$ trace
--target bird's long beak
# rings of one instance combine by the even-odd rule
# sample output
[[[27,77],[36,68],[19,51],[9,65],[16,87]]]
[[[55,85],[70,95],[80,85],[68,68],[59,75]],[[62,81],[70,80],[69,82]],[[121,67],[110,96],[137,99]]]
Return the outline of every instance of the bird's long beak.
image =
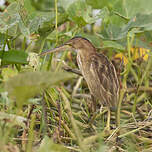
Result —
[[[69,44],[66,44],[62,45],[53,49],[45,51],[38,55],[41,56],[42,56],[50,53],[63,51],[64,50],[71,49],[71,46]]]

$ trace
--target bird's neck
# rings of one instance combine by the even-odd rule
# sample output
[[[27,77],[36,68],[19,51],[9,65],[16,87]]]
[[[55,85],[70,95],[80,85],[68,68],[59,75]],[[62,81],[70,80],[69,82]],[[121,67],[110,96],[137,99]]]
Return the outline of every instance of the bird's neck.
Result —
[[[85,62],[86,61],[90,60],[90,57],[95,54],[96,54],[96,52],[95,48],[82,48],[81,50],[77,50],[77,56],[80,56],[81,60]]]
[[[85,50],[80,49],[82,50],[77,50],[77,62],[80,69],[82,73],[82,76],[84,71],[83,69],[87,69],[89,63],[90,64],[90,62],[89,62],[91,57],[93,57],[91,56],[97,53],[95,51]]]

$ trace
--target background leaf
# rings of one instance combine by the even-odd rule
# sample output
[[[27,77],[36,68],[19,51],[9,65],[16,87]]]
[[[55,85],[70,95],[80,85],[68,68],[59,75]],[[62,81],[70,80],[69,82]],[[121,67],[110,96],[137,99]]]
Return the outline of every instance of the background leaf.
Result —
[[[68,148],[67,150],[64,146],[57,144],[53,143],[53,141],[48,138],[50,137],[45,136],[40,145],[40,147],[38,151],[39,152],[62,152],[60,151],[68,152]]]
[[[113,10],[117,12],[123,16],[129,19],[130,19],[135,16],[135,15],[140,13],[147,14],[152,13],[152,7],[151,9],[152,2],[151,0],[147,0],[145,3],[145,0],[129,0],[131,1],[125,0],[117,0],[113,7]]]
[[[6,91],[8,91],[10,95],[14,98],[15,97],[17,104],[20,107],[27,102],[27,98],[28,99],[35,96],[35,95],[39,93],[44,89],[50,86],[52,87],[53,86],[57,84],[61,81],[63,82],[64,81],[69,79],[73,77],[74,76],[68,73],[60,72],[53,73],[55,72],[25,72],[27,73],[18,74],[18,75],[13,77],[8,80],[5,84]]]
[[[125,47],[122,45],[114,41],[103,41],[103,47],[106,48],[114,48],[120,50],[125,50]]]
[[[7,51],[3,51],[5,52],[0,51],[0,57],[2,64],[6,65],[7,64],[28,64],[28,63],[27,59],[28,55],[26,52],[19,50],[21,51],[17,50],[11,50]]]
[[[19,22],[20,18],[18,11],[19,11],[19,6],[17,2],[13,2],[15,3],[10,4],[5,11],[6,12],[0,13],[0,28],[1,26],[0,31],[1,33],[5,33],[8,29],[8,32],[12,34],[12,35],[16,35],[17,31],[17,26]]]
[[[124,29],[118,26],[113,24],[109,24],[108,27],[106,27],[100,34],[96,34],[103,39],[114,40],[118,40],[122,39],[126,37],[128,31],[127,30],[129,29],[125,28],[127,29]]]

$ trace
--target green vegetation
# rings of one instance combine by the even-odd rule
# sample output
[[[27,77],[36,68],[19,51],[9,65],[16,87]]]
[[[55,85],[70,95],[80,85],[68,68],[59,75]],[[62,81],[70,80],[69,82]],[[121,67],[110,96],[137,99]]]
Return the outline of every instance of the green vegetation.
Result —
[[[2,6],[0,6],[0,99],[0,152],[53,152],[70,151],[75,152],[79,151],[84,152],[108,152],[106,151],[147,152],[152,151],[152,58],[151,50],[152,46],[152,0],[145,0],[73,0],[9,0]],[[107,111],[105,107],[97,108],[97,113],[93,116],[91,111],[92,105],[87,85],[81,76],[62,70],[67,66],[73,69],[77,68],[75,57],[75,52],[67,51],[57,54],[50,54],[50,56],[40,57],[37,55],[41,52],[58,46],[75,36],[82,36],[90,40],[96,47],[98,51],[106,55],[115,63],[121,85],[120,97],[118,107],[120,121],[120,125],[116,129],[115,122],[115,115],[112,111],[111,126],[111,132],[106,134],[105,129],[107,115]],[[93,10],[98,10],[95,14]]]

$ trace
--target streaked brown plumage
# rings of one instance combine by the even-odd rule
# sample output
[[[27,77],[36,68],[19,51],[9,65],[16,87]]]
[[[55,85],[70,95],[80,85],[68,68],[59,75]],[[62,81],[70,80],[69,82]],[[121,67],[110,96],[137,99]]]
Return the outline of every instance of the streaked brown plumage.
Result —
[[[116,107],[118,99],[119,89],[119,84],[117,76],[115,69],[113,65],[108,59],[105,55],[97,53],[95,48],[90,41],[84,38],[80,37],[75,37],[70,40],[63,45],[57,48],[42,53],[41,55],[47,54],[53,52],[64,50],[66,48],[67,50],[67,47],[76,51],[77,53],[77,61],[80,71],[81,71],[83,76],[87,83],[90,91],[93,96],[97,99],[104,105],[108,107]]]

